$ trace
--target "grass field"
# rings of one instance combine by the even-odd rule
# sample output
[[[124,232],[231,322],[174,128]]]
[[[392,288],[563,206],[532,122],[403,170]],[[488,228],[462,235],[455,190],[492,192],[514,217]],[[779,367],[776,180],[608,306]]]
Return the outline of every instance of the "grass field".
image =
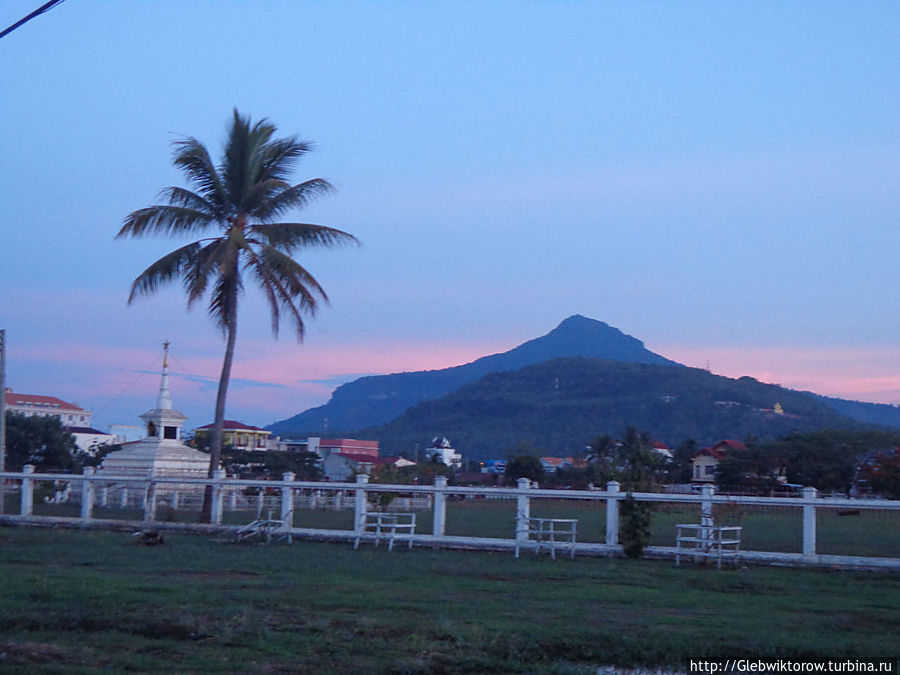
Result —
[[[5,527],[0,535],[0,672],[244,672],[429,673],[508,672],[591,673],[600,665],[684,667],[686,659],[745,656],[790,658],[892,656],[900,655],[900,574],[755,567],[718,572],[708,567],[675,567],[669,562],[584,558],[554,561],[529,555],[516,561],[511,554],[420,549],[387,552],[385,548],[314,542],[270,545],[238,545],[200,536],[167,535],[164,546],[144,547],[122,533]]]

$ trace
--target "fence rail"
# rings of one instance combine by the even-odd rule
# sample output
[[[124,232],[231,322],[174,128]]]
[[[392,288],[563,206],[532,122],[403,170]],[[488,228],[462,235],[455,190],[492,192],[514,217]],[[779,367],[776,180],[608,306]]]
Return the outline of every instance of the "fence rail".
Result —
[[[113,528],[131,527],[207,531],[234,531],[266,513],[276,513],[293,537],[354,541],[365,528],[365,514],[370,511],[419,511],[417,523],[425,529],[414,534],[413,543],[438,547],[504,550],[533,547],[528,525],[531,516],[580,519],[575,552],[581,555],[616,555],[621,554],[619,506],[627,496],[614,481],[603,490],[556,490],[535,488],[527,479],[520,479],[516,487],[465,487],[448,485],[445,477],[436,477],[434,485],[393,485],[368,483],[368,476],[360,475],[355,483],[295,481],[292,473],[285,473],[280,481],[227,478],[220,470],[213,479],[95,475],[90,467],[82,475],[37,473],[28,465],[20,473],[0,471],[0,523]],[[900,569],[900,500],[820,498],[814,488],[804,488],[801,497],[743,497],[715,494],[712,486],[704,486],[702,494],[632,493],[634,500],[654,506],[654,532],[645,553],[650,557],[676,557],[676,524],[691,518],[703,524],[744,524],[745,541],[740,554],[742,560],[778,564],[819,565]],[[211,487],[211,524],[199,524],[199,510],[207,487]]]

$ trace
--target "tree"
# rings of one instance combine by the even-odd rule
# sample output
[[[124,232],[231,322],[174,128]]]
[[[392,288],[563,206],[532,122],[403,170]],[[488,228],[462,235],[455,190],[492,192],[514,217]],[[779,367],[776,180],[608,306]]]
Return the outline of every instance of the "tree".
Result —
[[[162,234],[176,237],[211,234],[178,248],[156,261],[133,281],[128,303],[178,279],[184,284],[189,306],[209,294],[208,311],[225,336],[226,348],[219,382],[211,443],[209,476],[220,465],[225,407],[237,333],[238,304],[246,275],[258,284],[270,306],[273,332],[277,338],[282,312],[292,318],[298,341],[305,335],[304,315],[313,316],[320,301],[328,302],[327,294],[310,273],[292,257],[299,248],[324,246],[328,247],[357,241],[352,235],[334,228],[298,222],[275,222],[292,209],[301,208],[313,199],[332,190],[328,181],[318,178],[292,185],[287,179],[296,161],[311,150],[311,144],[295,137],[275,138],[276,127],[265,119],[253,123],[235,110],[220,164],[215,166],[206,147],[192,136],[174,142],[173,164],[184,172],[193,190],[177,187],[165,188],[160,194],[167,203],[141,208],[127,216],[117,238]]]
[[[877,494],[882,494],[892,499],[900,499],[900,447],[878,452],[863,464],[859,475],[860,479],[866,481],[870,489]]]
[[[519,455],[507,461],[505,473],[507,481],[513,483],[520,478],[527,478],[533,481],[543,481],[544,473],[543,467],[539,458],[532,455]]]
[[[73,435],[64,428],[59,419],[47,416],[27,416],[7,411],[6,416],[6,468],[11,471],[21,471],[25,464],[32,464],[38,472],[50,472],[54,471],[73,472],[81,468],[76,458],[79,452]]]
[[[231,473],[236,473],[242,478],[262,478],[280,480],[285,472],[293,472],[296,480],[305,481],[321,480],[322,476],[321,461],[316,453],[307,451],[293,452],[282,451],[236,450],[227,446],[223,451],[222,457],[224,468]]]
[[[634,490],[645,489],[655,482],[656,474],[662,469],[662,459],[654,450],[649,435],[629,426],[626,430],[625,440],[620,443],[608,436],[600,436],[591,443],[587,451],[590,467],[594,467],[597,474],[611,480],[618,480],[626,490]]]
[[[692,460],[698,453],[699,447],[696,441],[691,438],[678,445],[673,454],[674,465],[670,468],[669,475],[671,482],[680,483],[687,483],[692,481],[692,473],[693,469]]]

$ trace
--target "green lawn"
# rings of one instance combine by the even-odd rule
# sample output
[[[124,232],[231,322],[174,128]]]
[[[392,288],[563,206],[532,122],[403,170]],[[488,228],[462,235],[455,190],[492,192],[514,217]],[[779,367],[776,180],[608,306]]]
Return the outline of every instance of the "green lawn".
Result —
[[[584,558],[558,560],[528,555],[516,561],[511,554],[402,548],[390,554],[382,547],[312,542],[265,545],[237,545],[199,536],[167,535],[164,546],[144,547],[124,533],[0,527],[0,672],[385,672],[408,673],[516,672],[593,673],[598,665],[682,666],[687,658],[774,657],[786,658],[892,656],[900,655],[900,574],[756,567],[718,572],[712,567],[675,566],[669,562]]]

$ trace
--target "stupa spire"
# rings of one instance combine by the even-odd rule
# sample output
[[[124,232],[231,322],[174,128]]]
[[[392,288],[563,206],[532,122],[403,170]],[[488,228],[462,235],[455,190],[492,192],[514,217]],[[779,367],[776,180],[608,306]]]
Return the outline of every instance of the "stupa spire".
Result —
[[[169,341],[164,341],[164,351],[162,373],[160,389],[156,408],[162,410],[168,410],[173,409],[169,382],[168,365],[168,355]]]

